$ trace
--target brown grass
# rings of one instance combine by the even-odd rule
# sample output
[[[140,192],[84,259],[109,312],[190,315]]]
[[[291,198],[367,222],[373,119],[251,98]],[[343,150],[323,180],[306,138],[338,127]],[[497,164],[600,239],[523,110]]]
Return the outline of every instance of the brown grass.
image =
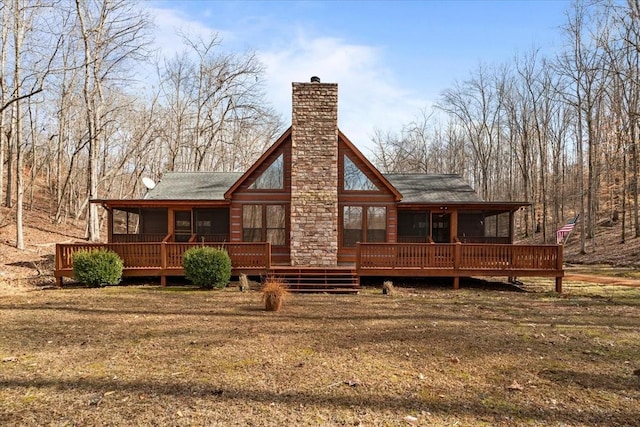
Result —
[[[498,425],[637,426],[640,403],[640,379],[633,371],[640,368],[640,289],[566,282],[564,298],[553,294],[551,280],[528,283],[529,293],[465,287],[457,292],[440,286],[410,288],[397,283],[395,298],[386,298],[378,288],[366,288],[358,295],[292,295],[285,309],[276,318],[263,310],[259,291],[239,292],[234,289],[210,292],[184,287],[140,286],[38,290],[4,293],[0,300],[0,425],[326,425],[428,425],[493,426]]]

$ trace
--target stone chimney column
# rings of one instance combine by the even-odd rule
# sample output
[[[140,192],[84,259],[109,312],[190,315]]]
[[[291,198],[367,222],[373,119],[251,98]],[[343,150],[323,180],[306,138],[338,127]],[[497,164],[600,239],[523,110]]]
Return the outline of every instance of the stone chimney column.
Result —
[[[291,258],[291,266],[337,267],[338,241],[338,132],[337,119],[338,85],[334,83],[321,83],[317,77],[312,77],[310,83],[293,83],[292,108],[292,138],[291,195],[290,228]]]

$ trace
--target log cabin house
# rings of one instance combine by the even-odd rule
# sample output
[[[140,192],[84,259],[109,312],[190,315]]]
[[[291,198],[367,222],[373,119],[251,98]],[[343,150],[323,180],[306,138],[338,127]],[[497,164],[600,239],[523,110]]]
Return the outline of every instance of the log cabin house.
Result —
[[[164,286],[167,276],[184,276],[181,261],[183,252],[194,245],[224,246],[232,259],[233,274],[276,275],[285,279],[293,291],[357,291],[361,277],[375,276],[384,279],[403,277],[451,277],[455,288],[459,288],[459,278],[474,276],[540,276],[555,277],[558,293],[562,285],[562,245],[514,245],[514,213],[528,202],[487,202],[480,199],[472,188],[457,175],[407,174],[383,174],[375,168],[338,127],[338,84],[322,83],[315,77],[308,83],[293,83],[292,124],[245,173],[225,172],[184,172],[166,173],[158,184],[139,200],[95,200],[108,211],[108,243],[57,244],[55,275],[60,286],[64,277],[72,277],[72,252],[93,247],[106,247],[117,252],[124,260],[124,276],[159,276]]]

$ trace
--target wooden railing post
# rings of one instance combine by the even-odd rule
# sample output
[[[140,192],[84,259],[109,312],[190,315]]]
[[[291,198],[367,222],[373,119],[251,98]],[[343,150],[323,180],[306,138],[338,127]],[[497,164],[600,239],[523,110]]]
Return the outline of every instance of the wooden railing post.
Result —
[[[358,242],[356,244],[356,264],[355,262],[356,271],[359,275],[360,272],[361,254],[361,244],[362,243]]]
[[[55,270],[59,272],[62,268],[62,249],[61,244],[56,244],[56,261],[55,259],[56,265]],[[56,278],[55,277],[57,287],[62,287],[63,283],[63,279],[61,274],[58,274]]]
[[[556,271],[555,285],[555,289],[557,293],[562,293],[563,269],[563,245],[557,245]]]
[[[168,259],[167,242],[163,241],[160,246],[161,252],[161,286],[167,286],[166,271],[168,264]]]
[[[461,249],[462,243],[458,242],[454,244],[454,254],[453,265],[454,269],[453,288],[457,290],[459,287],[459,271],[460,263]]]
[[[270,269],[271,267],[271,260],[272,256],[271,255],[271,243],[268,242],[267,244],[266,259],[265,265],[267,269]]]

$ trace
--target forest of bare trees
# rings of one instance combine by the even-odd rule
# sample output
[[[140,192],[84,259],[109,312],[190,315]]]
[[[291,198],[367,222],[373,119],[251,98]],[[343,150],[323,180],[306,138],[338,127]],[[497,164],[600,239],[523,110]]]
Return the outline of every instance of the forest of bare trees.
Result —
[[[412,171],[424,173],[458,173],[468,180],[486,200],[531,201],[531,207],[522,213],[521,232],[529,237],[537,228],[546,242],[554,242],[554,230],[576,214],[581,214],[581,252],[585,253],[587,242],[594,246],[595,227],[599,222],[620,225],[620,241],[640,235],[638,196],[638,141],[640,101],[640,5],[638,0],[630,0],[626,3],[602,1],[576,2],[566,11],[565,24],[558,30],[564,48],[553,57],[546,57],[536,48],[516,55],[511,62],[500,64],[479,64],[464,81],[456,81],[442,93],[433,112],[424,112],[398,132],[377,132],[374,137],[376,162],[383,171]]]
[[[142,176],[157,180],[165,171],[232,171],[246,169],[282,130],[281,118],[268,106],[263,89],[263,67],[252,52],[230,53],[224,51],[216,33],[206,38],[181,33],[183,48],[180,54],[167,58],[152,50],[153,23],[143,4],[128,0],[6,0],[0,4],[0,197],[3,205],[12,209],[12,218],[0,218],[17,224],[16,247],[23,248],[22,223],[24,210],[33,208],[35,182],[47,187],[52,221],[59,223],[66,220],[85,221],[88,240],[98,240],[101,220],[98,205],[88,202],[93,199],[139,197]]]
[[[166,171],[241,171],[246,169],[283,130],[282,120],[270,106],[264,92],[264,68],[253,52],[228,52],[216,33],[206,37],[181,33],[182,51],[171,58],[153,50],[153,22],[143,3],[126,0],[6,0],[0,3],[0,204],[12,210],[1,222],[16,221],[16,247],[23,248],[22,221],[25,211],[33,207],[36,183],[47,188],[51,221],[84,221],[89,240],[99,240],[101,213],[91,199],[138,197],[144,192],[140,185],[143,175],[156,180]],[[571,217],[581,214],[581,251],[592,245],[596,224],[606,220],[619,225],[621,241],[640,236],[638,196],[640,83],[640,2],[577,1],[567,10],[563,27],[557,30],[564,47],[551,58],[535,48],[516,55],[511,62],[499,64],[479,63],[463,81],[454,81],[441,95],[434,110],[421,111],[400,130],[377,130],[373,137],[373,161],[384,172],[459,173],[487,200],[527,201],[533,203],[522,214],[517,226],[526,237],[538,228],[545,241],[554,241],[554,230]]]

